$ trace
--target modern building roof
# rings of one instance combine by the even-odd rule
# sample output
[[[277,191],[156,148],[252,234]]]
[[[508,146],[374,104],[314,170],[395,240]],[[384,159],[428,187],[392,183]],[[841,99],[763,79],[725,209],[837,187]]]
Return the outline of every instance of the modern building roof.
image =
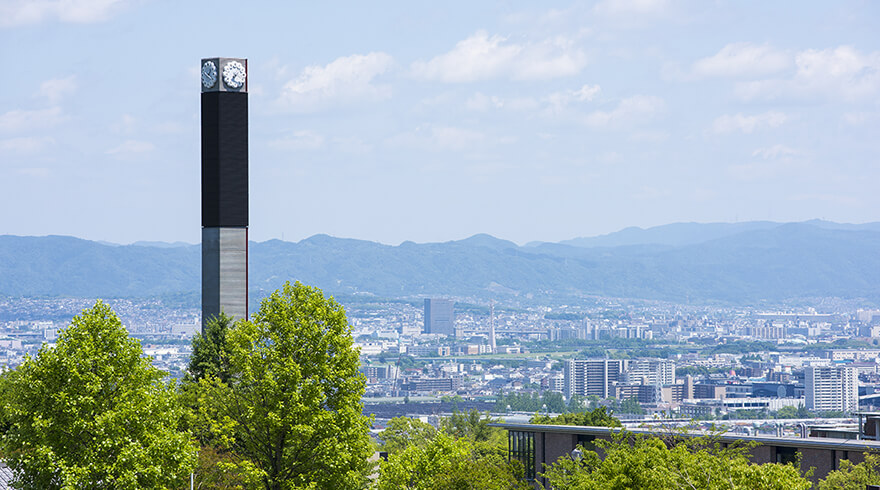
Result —
[[[762,435],[756,436],[750,436],[735,434],[712,434],[700,431],[675,432],[678,437],[696,437],[714,435],[723,443],[744,442],[755,442],[762,445],[825,449],[834,449],[854,451],[880,451],[880,441],[854,439],[837,439],[809,437],[805,438],[793,437],[779,437]],[[493,423],[489,425],[515,431],[592,435],[596,436],[619,432],[625,430],[630,433],[651,436],[667,435],[677,429],[627,429],[603,427],[558,425],[500,423]]]

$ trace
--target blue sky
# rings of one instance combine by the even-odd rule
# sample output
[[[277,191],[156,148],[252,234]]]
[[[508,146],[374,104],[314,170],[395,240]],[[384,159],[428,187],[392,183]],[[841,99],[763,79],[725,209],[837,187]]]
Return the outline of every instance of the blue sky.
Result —
[[[144,240],[199,242],[199,59],[217,56],[249,58],[251,240],[279,238],[294,241],[319,233],[390,243],[444,241],[484,232],[517,242],[558,240],[680,221],[797,221],[816,218],[855,223],[880,220],[880,35],[880,3],[864,1],[810,2],[631,0],[587,2],[186,2],[150,0],[0,0],[0,56],[6,69],[0,103],[0,234],[34,235],[61,234],[122,243]]]

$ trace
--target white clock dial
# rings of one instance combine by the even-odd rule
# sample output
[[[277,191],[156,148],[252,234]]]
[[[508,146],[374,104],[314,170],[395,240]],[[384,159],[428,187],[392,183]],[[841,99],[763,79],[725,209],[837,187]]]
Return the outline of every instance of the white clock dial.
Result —
[[[207,61],[202,65],[201,76],[201,80],[203,87],[207,89],[212,87],[216,84],[217,80],[217,67],[213,61]]]
[[[228,87],[235,89],[239,89],[244,85],[246,78],[246,71],[244,66],[240,63],[236,61],[227,62],[223,69],[223,80]]]

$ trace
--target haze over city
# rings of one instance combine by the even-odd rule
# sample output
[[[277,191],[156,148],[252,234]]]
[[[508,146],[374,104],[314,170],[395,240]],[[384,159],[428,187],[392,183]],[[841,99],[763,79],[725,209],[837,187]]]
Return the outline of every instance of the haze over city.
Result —
[[[9,70],[0,99],[0,207],[5,208],[0,234],[33,235],[59,234],[120,243],[147,240],[199,242],[199,59],[208,56],[247,56],[250,88],[251,240],[296,240],[320,233],[389,243],[446,241],[484,232],[522,244],[534,240],[554,241],[680,221],[800,221],[816,218],[855,223],[878,221],[878,94],[880,90],[880,40],[876,35],[879,5],[871,2],[791,3],[666,1],[558,2],[536,6],[528,2],[329,4],[214,2],[210,4],[84,0],[69,2],[0,2],[0,52]]]

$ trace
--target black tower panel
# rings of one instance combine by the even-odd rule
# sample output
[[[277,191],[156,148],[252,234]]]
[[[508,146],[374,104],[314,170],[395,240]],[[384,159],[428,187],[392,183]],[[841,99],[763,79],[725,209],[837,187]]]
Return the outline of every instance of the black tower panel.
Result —
[[[248,104],[247,93],[237,92],[203,92],[201,96],[202,156],[201,176],[202,180],[202,227],[248,227]]]

